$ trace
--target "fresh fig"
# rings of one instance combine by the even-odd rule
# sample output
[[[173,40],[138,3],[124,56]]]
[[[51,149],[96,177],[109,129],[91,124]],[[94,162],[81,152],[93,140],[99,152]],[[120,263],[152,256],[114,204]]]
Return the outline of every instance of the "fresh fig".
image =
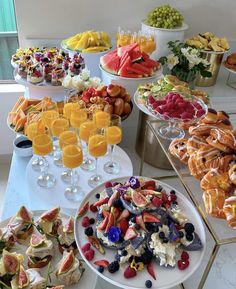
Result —
[[[45,236],[34,234],[32,234],[30,241],[30,245],[33,247],[37,247],[41,245],[45,240]]]
[[[148,207],[146,206],[150,203],[149,202],[144,195],[143,196],[140,192],[133,190],[132,193],[132,200],[135,205],[140,208],[143,208]]]
[[[125,200],[122,195],[120,198],[120,199],[125,209],[126,209],[131,213],[135,215],[139,215],[143,212],[138,208],[134,207],[130,202]]]
[[[203,247],[202,243],[200,239],[200,238],[197,233],[194,233],[194,238],[193,242],[190,245],[186,246],[182,245],[183,248],[188,251],[197,251],[202,249]]]
[[[3,250],[3,254],[2,258],[6,273],[11,274],[16,274],[19,269],[20,263],[16,255],[5,250]]]
[[[25,206],[22,206],[17,213],[17,217],[21,217],[24,221],[30,222],[32,221],[32,217],[28,210],[27,210]]]
[[[29,277],[26,271],[22,265],[21,264],[20,269],[18,273],[16,278],[17,278],[18,289],[19,288],[23,288],[27,286],[28,286],[29,282],[30,282]]]
[[[64,256],[60,266],[58,270],[57,275],[60,275],[65,273],[70,270],[70,269],[72,266],[74,262],[75,257],[73,251],[71,251],[68,253],[66,252],[65,256]]]
[[[74,231],[74,219],[71,217],[70,217],[66,225],[65,224],[65,228],[64,228],[66,233],[73,233]]]
[[[41,219],[45,220],[46,221],[51,222],[55,220],[58,215],[60,211],[60,208],[58,207],[45,212],[45,213],[42,214]]]

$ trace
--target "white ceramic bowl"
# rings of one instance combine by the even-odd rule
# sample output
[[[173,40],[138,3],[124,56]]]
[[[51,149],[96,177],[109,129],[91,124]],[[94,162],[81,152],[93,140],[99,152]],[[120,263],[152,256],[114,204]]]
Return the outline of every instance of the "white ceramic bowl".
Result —
[[[147,24],[146,25],[146,20],[145,20],[141,22],[141,30],[143,33],[147,33],[153,35],[155,39],[156,43],[156,50],[151,54],[151,58],[155,59],[159,59],[162,56],[167,56],[170,52],[167,43],[170,41],[178,40],[183,41],[184,39],[185,32],[188,28],[188,25],[185,23],[183,23],[182,27],[172,29],[168,29],[152,27]]]
[[[145,83],[150,82],[154,82],[160,78],[162,77],[162,69],[158,70],[154,75],[150,77],[136,78],[131,78],[123,77],[116,75],[114,75],[106,71],[100,66],[99,65],[101,72],[101,77],[104,84],[107,85],[112,84],[116,84],[124,87],[132,97],[135,93],[139,85]]]
[[[18,156],[25,157],[29,157],[33,155],[33,153],[32,146],[31,146],[27,148],[22,148],[16,147],[18,146],[16,145],[22,141],[28,140],[28,138],[27,137],[22,135],[22,136],[17,137],[13,142],[13,145],[14,151]]]

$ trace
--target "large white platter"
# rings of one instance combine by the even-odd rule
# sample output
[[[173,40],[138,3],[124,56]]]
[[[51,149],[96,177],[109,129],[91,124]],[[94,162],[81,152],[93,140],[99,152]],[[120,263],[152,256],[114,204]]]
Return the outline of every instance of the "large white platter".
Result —
[[[55,166],[53,163],[53,157],[47,157],[49,164],[49,172],[53,173],[56,178],[56,185],[50,189],[46,189],[42,188],[37,185],[37,179],[40,173],[32,169],[31,164],[35,157],[34,155],[29,162],[26,169],[26,180],[28,184],[29,190],[29,199],[32,204],[47,204],[53,206],[59,206],[63,208],[70,209],[77,209],[80,203],[76,202],[71,202],[67,200],[64,196],[64,191],[68,185],[62,181],[60,176],[64,168]],[[133,171],[132,163],[129,157],[124,150],[117,145],[114,150],[114,161],[120,162],[121,168],[119,175],[121,176],[132,175]],[[89,172],[82,170],[80,167],[77,171],[79,176],[79,185],[83,190],[86,194],[90,192],[91,188],[87,182],[91,175],[95,174],[95,171]],[[114,178],[114,175],[108,174],[104,172],[103,167],[105,163],[109,160],[109,156],[105,156],[98,159],[98,169],[99,173],[103,176],[104,181]]]
[[[87,242],[85,234],[81,232],[85,229],[81,226],[81,219],[77,219],[75,222],[75,237],[79,251],[89,267],[102,278],[114,285],[127,289],[132,289],[145,288],[145,281],[149,279],[152,281],[152,288],[159,289],[165,289],[174,287],[188,279],[196,270],[200,265],[205,252],[206,242],[206,238],[203,223],[196,209],[190,201],[181,193],[175,190],[178,198],[178,202],[181,208],[195,227],[197,233],[202,241],[203,247],[202,251],[190,252],[190,266],[182,272],[177,268],[166,268],[160,267],[156,262],[154,266],[157,278],[156,281],[152,279],[145,269],[137,273],[137,275],[133,278],[127,279],[123,277],[124,268],[120,269],[117,273],[111,274],[105,269],[103,275],[97,271],[97,266],[92,263],[96,260],[105,259],[109,261],[114,261],[114,257],[116,253],[116,250],[106,249],[105,255],[100,254],[97,250],[93,262],[88,262],[80,248]],[[101,185],[89,193],[82,202],[80,208],[88,201],[93,204],[96,201],[95,194],[100,192],[104,189],[104,185]],[[162,182],[156,181],[168,192],[174,188]],[[122,182],[128,181],[129,177],[125,177],[121,178],[113,179],[113,181]],[[90,217],[95,216],[90,211],[87,215]],[[126,268],[127,264],[123,267]]]
[[[96,274],[92,274],[91,269],[84,262],[84,266],[85,270],[80,280],[77,284],[69,286],[66,286],[65,289],[75,289],[80,288],[87,289],[91,289],[95,288],[97,280],[97,278]],[[54,247],[54,255],[51,261],[52,269],[53,270],[61,259],[62,258],[62,254],[60,252],[58,248],[57,242],[54,237],[50,239],[53,241]],[[29,268],[27,266],[27,257],[25,253],[28,247],[27,243],[29,242],[29,238],[28,241],[25,245],[17,243],[11,251],[11,252],[15,252],[23,254],[25,258],[24,262],[25,268]],[[36,221],[44,211],[42,210],[34,210],[36,211],[32,211],[34,219],[34,221]],[[46,278],[48,265],[45,268],[39,269],[42,276]],[[66,223],[69,217],[68,215],[61,213],[61,215],[63,223]],[[10,219],[10,218],[5,220],[0,223],[0,227],[4,227],[5,226],[9,223]],[[56,281],[53,277],[53,273],[52,275],[52,279],[53,285],[56,285]],[[34,227],[34,233],[39,234],[37,230]],[[78,252],[77,257],[77,258],[81,258],[80,254]]]
[[[145,104],[146,101],[142,98],[138,92],[138,90],[137,90],[134,95],[134,101],[137,107],[144,113],[149,116],[153,117],[152,113],[148,110]]]

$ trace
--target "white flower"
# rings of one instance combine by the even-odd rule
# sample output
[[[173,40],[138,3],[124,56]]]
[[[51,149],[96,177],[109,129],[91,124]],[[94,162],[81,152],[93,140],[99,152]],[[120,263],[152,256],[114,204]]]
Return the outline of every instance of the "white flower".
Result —
[[[72,78],[69,74],[65,77],[64,78],[62,82],[62,85],[67,88],[72,89],[73,89]]]
[[[102,81],[101,80],[99,77],[94,77],[90,78],[90,85],[95,88],[97,88],[97,87],[102,85]]]
[[[90,76],[90,72],[86,67],[85,70],[84,68],[80,74],[81,81],[82,80],[86,81],[89,80]]]
[[[167,56],[167,64],[170,70],[176,65],[180,62],[179,61],[178,57],[173,54],[171,54]]]

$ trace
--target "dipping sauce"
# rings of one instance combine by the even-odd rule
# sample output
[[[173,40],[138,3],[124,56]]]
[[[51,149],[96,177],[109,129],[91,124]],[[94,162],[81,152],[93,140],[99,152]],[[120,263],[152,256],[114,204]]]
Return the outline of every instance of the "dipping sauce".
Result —
[[[32,147],[32,141],[28,140],[22,140],[24,141],[20,141],[20,142],[16,144],[16,147],[21,148],[28,148]]]

